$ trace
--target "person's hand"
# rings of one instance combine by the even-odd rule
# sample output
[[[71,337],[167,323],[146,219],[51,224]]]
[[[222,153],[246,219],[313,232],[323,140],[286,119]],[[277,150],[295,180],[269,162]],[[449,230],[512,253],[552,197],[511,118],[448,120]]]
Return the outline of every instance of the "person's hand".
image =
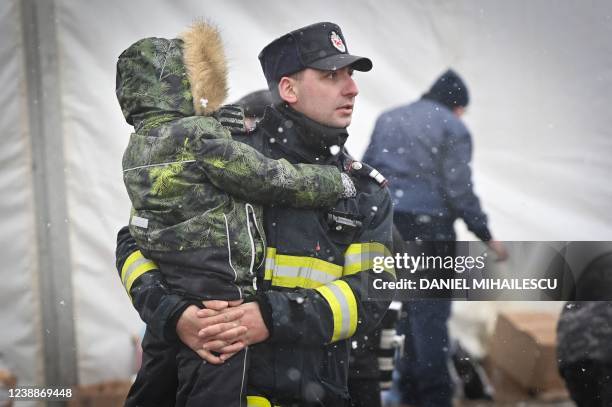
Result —
[[[488,247],[495,252],[496,256],[497,256],[496,261],[502,261],[506,260],[509,256],[509,254],[505,246],[501,241],[495,240],[491,240],[487,242]]]
[[[264,341],[269,337],[269,332],[262,318],[259,306],[256,302],[252,302],[233,308],[223,309],[219,314],[208,317],[213,313],[209,310],[198,310],[199,317],[209,318],[206,328],[202,329],[199,334],[200,338],[205,341],[203,348],[206,351],[213,351],[221,354],[218,358],[210,353],[211,357],[207,356],[205,359],[211,363],[218,364],[218,360],[225,361],[246,346]],[[233,313],[237,310],[242,311],[243,315],[237,322]],[[228,318],[222,318],[227,315],[232,315]]]
[[[247,328],[247,330],[244,334],[242,340],[247,346],[261,342],[269,338],[269,332],[262,317],[258,302],[251,302],[249,303],[243,304],[239,307],[244,311],[244,315],[240,320],[241,325]]]
[[[228,323],[233,322],[236,328],[240,328],[234,333],[244,334],[248,328],[239,326],[238,319],[243,316],[244,311],[234,308],[231,313],[225,313],[222,317],[220,312],[232,305],[238,305],[242,301],[234,302],[214,300],[202,302],[206,308],[202,310],[194,305],[189,306],[183,313],[177,322],[176,331],[181,341],[205,360],[211,363],[216,364],[223,363],[224,360],[212,354],[207,350],[202,347],[206,341],[198,335],[201,330],[206,328],[210,325],[217,323],[219,319],[211,318],[216,316],[220,317],[220,321]],[[203,316],[199,315],[200,311],[207,311]]]

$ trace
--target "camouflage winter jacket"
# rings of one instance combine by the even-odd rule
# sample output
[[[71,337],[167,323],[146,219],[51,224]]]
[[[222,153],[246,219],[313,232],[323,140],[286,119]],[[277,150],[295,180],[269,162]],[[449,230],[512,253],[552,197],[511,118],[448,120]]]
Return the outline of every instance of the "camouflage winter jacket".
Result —
[[[157,261],[172,288],[197,298],[241,299],[243,289],[251,284],[254,268],[264,261],[265,239],[261,224],[262,208],[249,203],[301,207],[331,207],[345,192],[340,171],[334,166],[293,165],[286,161],[269,159],[245,144],[232,140],[230,133],[244,131],[242,112],[238,107],[220,107],[226,95],[226,67],[220,38],[216,30],[205,24],[197,24],[179,39],[146,38],[135,43],[120,55],[117,65],[117,96],[126,120],[135,128],[123,157],[124,181],[133,206],[130,222],[130,232],[145,255]],[[142,271],[136,266],[124,279],[134,281]]]

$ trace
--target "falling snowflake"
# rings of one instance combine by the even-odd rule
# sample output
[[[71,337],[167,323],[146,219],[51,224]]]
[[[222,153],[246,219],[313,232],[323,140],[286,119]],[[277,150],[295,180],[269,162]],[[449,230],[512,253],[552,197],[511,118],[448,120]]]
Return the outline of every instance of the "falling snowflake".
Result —
[[[336,145],[333,145],[329,147],[330,153],[334,156],[336,156],[340,151],[340,146]]]
[[[297,381],[300,379],[301,375],[300,371],[298,369],[292,368],[288,370],[287,373],[288,378],[292,381]]]

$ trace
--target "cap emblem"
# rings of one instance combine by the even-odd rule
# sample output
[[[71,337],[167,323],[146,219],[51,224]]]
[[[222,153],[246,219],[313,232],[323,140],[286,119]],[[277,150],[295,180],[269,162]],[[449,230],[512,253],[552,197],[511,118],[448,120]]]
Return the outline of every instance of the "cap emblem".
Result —
[[[331,31],[330,36],[330,40],[332,45],[339,51],[343,53],[347,52],[346,51],[346,48],[344,43],[341,37],[335,31]]]

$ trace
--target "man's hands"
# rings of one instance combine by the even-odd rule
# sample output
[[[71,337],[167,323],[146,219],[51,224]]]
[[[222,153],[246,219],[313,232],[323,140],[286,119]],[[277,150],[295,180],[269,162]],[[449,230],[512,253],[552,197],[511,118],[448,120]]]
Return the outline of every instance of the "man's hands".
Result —
[[[210,364],[220,364],[248,345],[264,341],[269,337],[269,333],[261,315],[258,304],[254,302],[243,304],[239,301],[224,301],[215,300],[204,302],[206,309],[200,309],[195,306],[190,306],[184,311],[179,320],[176,328],[179,339]],[[216,355],[211,352],[220,354]]]
[[[243,316],[244,312],[235,308],[221,316],[211,320],[199,316],[197,312],[201,311],[197,306],[192,305],[185,309],[178,321],[176,328],[177,334],[181,341],[195,352],[202,358],[212,363],[218,364],[224,362],[220,358],[213,355],[202,347],[206,341],[198,335],[199,331],[212,323],[221,322],[228,324],[235,324],[231,327],[238,329],[233,333],[246,333],[246,327],[240,327],[237,320]],[[216,315],[220,314],[220,311],[226,309],[231,305],[226,301],[211,300],[213,301],[205,301],[204,304],[208,311]]]

